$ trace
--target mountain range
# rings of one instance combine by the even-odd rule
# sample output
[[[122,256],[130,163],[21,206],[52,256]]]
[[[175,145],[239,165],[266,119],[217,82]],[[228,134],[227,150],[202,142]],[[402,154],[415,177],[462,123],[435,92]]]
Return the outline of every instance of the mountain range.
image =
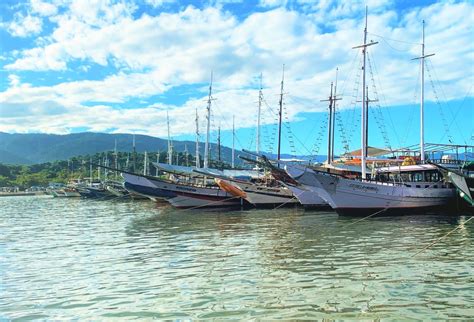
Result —
[[[49,162],[59,160],[65,160],[72,157],[82,155],[91,155],[99,152],[114,151],[115,139],[117,142],[117,150],[121,152],[131,152],[133,149],[133,134],[112,134],[87,132],[62,135],[34,133],[24,134],[12,134],[0,132],[0,163],[28,165]],[[167,140],[145,135],[135,135],[136,149],[137,152],[146,152],[167,151]],[[173,151],[184,152],[186,145],[190,154],[195,155],[195,141],[173,141]],[[230,163],[232,152],[231,148],[221,146],[221,156],[223,161]],[[211,144],[211,154],[215,159],[217,155],[217,144]],[[237,155],[245,155],[242,151],[235,150],[236,164],[240,164],[241,162]],[[204,143],[200,143],[201,159],[204,149]],[[290,155],[282,155],[282,158],[290,158]],[[317,159],[325,159],[322,155]]]

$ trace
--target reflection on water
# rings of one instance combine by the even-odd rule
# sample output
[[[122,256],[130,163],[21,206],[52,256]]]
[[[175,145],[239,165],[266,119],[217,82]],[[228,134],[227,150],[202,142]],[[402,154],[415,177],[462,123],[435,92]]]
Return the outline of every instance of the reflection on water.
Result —
[[[233,318],[242,319],[392,318],[396,319],[467,318],[474,316],[474,242],[472,221],[422,254],[411,256],[467,219],[462,217],[418,216],[370,218],[355,224],[356,219],[339,217],[332,212],[309,212],[293,209],[208,212],[175,210],[148,202],[119,202],[55,199],[44,197],[0,198],[0,319],[27,318],[47,319],[156,318],[183,319]]]

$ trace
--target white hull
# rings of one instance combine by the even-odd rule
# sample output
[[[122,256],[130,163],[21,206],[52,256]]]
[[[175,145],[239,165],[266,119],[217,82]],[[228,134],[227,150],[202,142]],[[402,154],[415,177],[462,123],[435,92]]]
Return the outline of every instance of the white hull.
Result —
[[[403,185],[398,184],[363,181],[350,179],[315,171],[309,168],[290,166],[287,169],[288,173],[300,183],[308,190],[312,191],[328,202],[333,209],[342,214],[348,214],[369,215],[377,211],[388,212],[395,210],[413,211],[444,206],[453,198],[455,193],[454,189],[441,183],[425,182],[410,182]]]
[[[296,204],[300,202],[295,198],[291,190],[285,187],[268,187],[260,185],[249,183],[245,183],[232,181],[231,184],[236,186],[246,193],[246,197],[243,198],[255,206],[276,205],[289,204],[287,205]]]
[[[316,193],[310,190],[306,189],[302,186],[294,186],[288,185],[288,189],[290,189],[301,204],[305,207],[327,207],[328,203]]]
[[[79,192],[74,191],[56,190],[51,191],[51,192],[54,197],[62,198],[67,197],[79,197],[81,196]]]

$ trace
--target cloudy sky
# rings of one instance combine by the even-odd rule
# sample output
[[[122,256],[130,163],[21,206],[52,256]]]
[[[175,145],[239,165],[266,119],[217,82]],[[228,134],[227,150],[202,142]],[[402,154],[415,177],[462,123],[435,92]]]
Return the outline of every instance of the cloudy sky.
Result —
[[[214,134],[220,124],[224,143],[230,145],[232,118],[236,117],[237,148],[250,148],[254,144],[260,74],[263,74],[262,149],[274,149],[275,125],[283,63],[285,67],[283,151],[307,154],[316,144],[324,154],[327,102],[320,102],[328,96],[331,82],[335,81],[337,68],[337,88],[342,100],[338,102],[337,151],[346,143],[354,150],[360,145],[360,51],[351,48],[362,43],[365,4],[369,7],[368,39],[379,42],[369,49],[368,83],[370,99],[377,99],[370,113],[370,145],[399,147],[417,143],[419,134],[419,63],[410,59],[420,55],[422,20],[426,20],[426,53],[436,53],[426,62],[427,142],[473,144],[474,124],[472,87],[474,76],[474,3],[470,1],[409,1],[371,0],[365,1],[305,0],[284,1],[276,0],[246,1],[242,0],[186,1],[152,0],[121,1],[109,0],[39,0],[21,1],[5,0],[0,2],[0,132],[40,132],[61,134],[86,131],[118,133],[137,133],[166,137],[166,114],[168,110],[172,137],[180,139],[194,139],[196,108],[200,118],[200,133],[204,132],[206,102],[211,71],[213,75],[212,123]]]

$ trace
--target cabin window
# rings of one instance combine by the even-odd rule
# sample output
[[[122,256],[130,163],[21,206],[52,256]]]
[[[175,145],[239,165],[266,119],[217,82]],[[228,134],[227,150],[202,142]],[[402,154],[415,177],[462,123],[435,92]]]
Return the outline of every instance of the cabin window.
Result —
[[[410,176],[412,176],[412,180],[411,181],[415,182],[419,182],[424,181],[424,177],[422,172],[415,172]]]
[[[427,180],[431,182],[436,182],[440,180],[440,176],[439,172],[435,171],[437,172],[428,172],[427,175]]]

